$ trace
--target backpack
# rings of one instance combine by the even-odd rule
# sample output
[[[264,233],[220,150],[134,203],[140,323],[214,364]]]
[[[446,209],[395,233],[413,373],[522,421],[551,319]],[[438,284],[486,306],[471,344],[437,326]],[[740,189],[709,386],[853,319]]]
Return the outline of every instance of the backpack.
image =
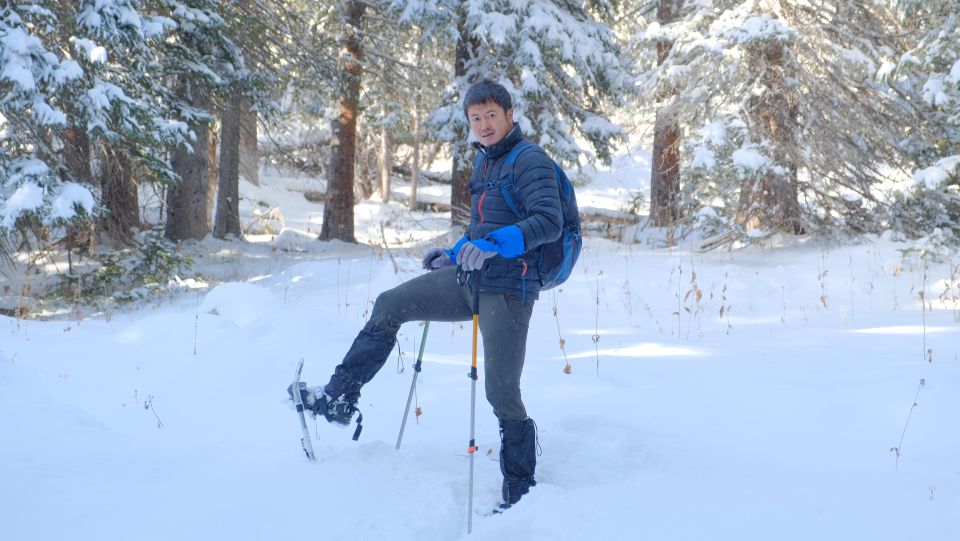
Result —
[[[562,232],[558,239],[540,246],[541,260],[539,269],[543,290],[551,289],[565,282],[569,277],[579,257],[582,247],[582,240],[579,211],[573,186],[563,169],[555,161],[551,160],[555,169],[559,191],[562,220]],[[520,218],[524,218],[516,202],[519,200],[514,181],[514,166],[521,153],[536,145],[525,140],[513,147],[507,155],[500,173],[501,179],[499,183],[505,202],[514,214]],[[478,168],[483,156],[479,155],[474,165]],[[504,176],[504,170],[509,172]]]

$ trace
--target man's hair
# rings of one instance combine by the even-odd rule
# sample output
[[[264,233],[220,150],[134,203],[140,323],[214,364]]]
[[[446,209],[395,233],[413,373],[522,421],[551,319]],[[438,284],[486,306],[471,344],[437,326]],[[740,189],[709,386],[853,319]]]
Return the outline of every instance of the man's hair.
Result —
[[[492,102],[502,107],[505,112],[512,108],[512,100],[510,95],[506,88],[500,84],[490,79],[483,79],[470,87],[466,93],[463,105],[464,114],[467,115],[468,108],[471,106]]]

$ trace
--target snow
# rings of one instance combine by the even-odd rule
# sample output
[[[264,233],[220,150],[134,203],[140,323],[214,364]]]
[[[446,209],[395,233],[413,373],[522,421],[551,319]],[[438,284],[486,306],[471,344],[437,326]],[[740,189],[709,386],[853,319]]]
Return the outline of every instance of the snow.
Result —
[[[55,219],[71,220],[76,214],[76,207],[82,208],[87,215],[91,215],[95,206],[95,201],[93,195],[88,188],[80,184],[72,182],[67,182],[62,185],[58,194],[53,200],[51,204],[51,219]]]
[[[593,114],[587,113],[582,123],[581,128],[584,133],[596,134],[607,138],[619,136],[623,131],[621,127],[601,116]]]
[[[725,144],[726,140],[726,123],[722,120],[717,120],[705,126],[701,131],[701,137],[714,146],[719,147]]]
[[[722,16],[714,25],[713,31],[715,35],[724,36],[736,43],[743,44],[761,40],[787,40],[792,39],[796,36],[796,32],[778,20],[767,14],[757,15],[741,19],[735,11],[730,11]]]
[[[39,185],[32,181],[26,181],[21,184],[3,203],[0,207],[0,226],[7,228],[11,228],[19,216],[24,213],[33,211],[40,207],[43,203],[44,191]]]
[[[937,163],[930,167],[917,171],[914,175],[914,183],[920,185],[930,190],[935,190],[940,188],[941,183],[948,179],[951,175],[955,174],[960,165],[960,155],[956,155],[941,159]]]
[[[494,45],[503,45],[507,40],[509,35],[515,33],[514,23],[514,19],[507,15],[495,12],[484,14],[484,20],[482,26],[478,28],[473,32],[480,37],[484,38]]]
[[[93,87],[86,91],[87,98],[95,108],[103,110],[109,110],[112,106],[112,102],[117,101],[127,103],[132,103],[132,100],[124,93],[123,89],[114,84],[103,81],[98,78],[95,82]]]
[[[732,153],[732,157],[733,163],[738,167],[746,171],[757,171],[762,169],[769,163],[769,159],[758,151],[754,146],[746,144]]]
[[[910,245],[872,236],[857,245],[828,247],[800,240],[778,247],[701,253],[685,240],[676,249],[651,248],[657,242],[617,243],[588,232],[582,257],[569,282],[534,304],[523,383],[524,401],[539,427],[538,485],[504,516],[474,516],[472,536],[466,533],[470,325],[432,323],[416,400],[423,414],[408,423],[401,450],[394,448],[423,327],[409,322],[398,337],[399,350],[363,392],[364,431],[358,443],[350,440],[352,432],[309,421],[319,461],[309,464],[300,448],[300,426],[285,394],[298,358],[305,358],[304,380],[323,382],[360,330],[378,293],[419,274],[419,255],[428,247],[452,244],[448,216],[408,212],[398,205],[366,201],[357,207],[357,235],[366,245],[314,241],[323,207],[302,198],[304,182],[264,174],[262,187],[242,184],[241,214],[249,221],[258,201],[281,210],[288,228],[272,244],[203,240],[197,270],[215,282],[173,298],[79,319],[72,315],[44,321],[0,317],[0,502],[4,539],[23,541],[55,539],[250,540],[289,538],[431,540],[737,539],[764,540],[854,539],[952,541],[960,534],[960,439],[955,418],[960,406],[960,286],[946,264],[923,263],[903,253]],[[499,500],[498,425],[484,399],[481,378],[477,408],[476,511],[488,510]],[[613,168],[591,171],[592,183],[577,187],[579,201],[608,200],[617,186],[641,187],[649,176],[649,153],[614,156]],[[377,245],[384,227],[392,255]]]
[[[39,126],[65,126],[67,122],[66,115],[61,111],[54,109],[45,102],[37,98],[33,104],[33,114]]]
[[[92,40],[84,38],[72,37],[71,41],[76,49],[84,54],[91,63],[106,63],[107,59],[107,50],[102,46],[98,45]]]
[[[888,80],[889,76],[894,72],[897,66],[892,62],[888,61],[884,61],[880,67],[877,71],[876,78],[879,81],[884,81]]]
[[[953,65],[947,77],[947,81],[955,84],[960,83],[960,59],[958,59]]]
[[[225,283],[214,288],[205,296],[200,308],[201,312],[218,316],[239,327],[245,327],[282,309],[280,301],[267,290],[254,284],[242,283]]]
[[[22,92],[32,92],[36,87],[35,81],[32,72],[23,65],[11,62],[5,66],[2,72],[0,72],[0,78],[9,81],[19,87]]]
[[[176,27],[175,21],[166,17],[156,16],[152,16],[145,19],[142,26],[143,33],[146,38],[152,38],[162,36],[168,29],[172,29]]]
[[[24,29],[15,26],[8,29],[2,39],[3,49],[10,54],[21,55],[27,55],[33,47],[37,46],[38,41],[34,36],[29,36]],[[19,17],[14,14],[11,23],[21,23]]]
[[[694,148],[694,151],[690,166],[695,169],[698,168],[712,169],[716,166],[715,154],[705,146],[699,145]]]
[[[71,60],[67,60],[62,62],[53,75],[57,84],[62,85],[71,80],[79,78],[83,75],[83,71],[80,65],[75,61]]]
[[[923,100],[928,104],[935,107],[947,105],[951,101],[951,97],[946,92],[946,87],[944,83],[944,79],[942,74],[933,74],[923,86],[922,91]]]

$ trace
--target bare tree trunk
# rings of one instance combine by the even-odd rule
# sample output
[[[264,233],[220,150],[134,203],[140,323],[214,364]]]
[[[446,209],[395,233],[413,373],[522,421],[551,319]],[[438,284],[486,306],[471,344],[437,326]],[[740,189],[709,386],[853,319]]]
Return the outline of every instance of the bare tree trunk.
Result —
[[[443,145],[439,143],[428,145],[424,145],[427,149],[425,156],[425,159],[421,159],[421,164],[423,168],[428,168],[435,162],[437,157],[440,153]]]
[[[411,209],[415,209],[417,205],[417,198],[418,182],[420,174],[420,155],[421,147],[420,124],[419,97],[419,92],[414,97],[414,103],[412,127],[413,137],[411,164],[411,191],[409,204]]]
[[[389,127],[383,125],[381,133],[379,156],[379,175],[381,197],[384,203],[390,202],[390,172],[392,167],[390,149]]]
[[[259,171],[259,157],[257,137],[258,129],[258,115],[256,111],[252,111],[252,100],[244,96],[243,102],[244,108],[240,112],[240,121],[239,144],[240,153],[239,158],[239,172],[241,176],[254,185],[260,186]]]
[[[362,145],[356,149],[357,155],[355,161],[355,182],[354,193],[355,199],[365,200],[369,199],[373,196],[374,192],[379,190],[380,177],[379,166],[379,147],[375,145],[372,148],[367,145]],[[361,128],[358,125],[358,133]]]
[[[419,77],[413,83],[413,88],[412,133],[411,178],[411,188],[409,204],[410,209],[416,209],[418,196],[417,192],[420,173],[421,162],[420,107],[421,93]],[[416,52],[416,66],[420,67],[422,64],[423,48],[423,30],[418,33]]]
[[[206,219],[208,223],[213,223],[213,218],[216,202],[217,186],[219,174],[219,139],[215,128],[208,130],[208,150],[209,154],[208,167],[208,185],[207,200]]]
[[[190,126],[196,136],[189,149],[179,146],[173,149],[171,161],[172,170],[180,176],[181,181],[168,192],[167,222],[165,234],[170,240],[203,239],[210,231],[210,223],[207,216],[209,185],[209,124],[199,123]],[[210,110],[210,98],[203,89],[195,87],[188,81],[181,81],[179,87],[180,97],[195,107],[204,110]]]
[[[650,213],[653,225],[657,227],[668,227],[680,218],[679,200],[680,182],[680,159],[679,150],[681,131],[672,114],[661,107],[656,115],[651,175],[651,208]],[[664,25],[673,22],[679,13],[683,0],[660,0],[657,10],[657,20]],[[662,65],[666,60],[674,43],[660,40],[657,44],[658,65]],[[659,101],[663,104],[668,103],[676,93],[671,91],[661,96]]]
[[[85,130],[80,128],[71,126],[65,130],[62,135],[63,139],[63,159],[65,165],[76,180],[85,183],[90,183],[93,179],[91,164],[90,139]]]
[[[230,96],[229,101],[224,108],[221,118],[221,140],[220,163],[217,190],[217,205],[213,232],[215,237],[223,239],[229,236],[240,237],[242,232],[239,217],[239,179],[241,124],[243,114],[247,101],[241,92],[234,90]]]
[[[764,90],[750,102],[752,120],[763,139],[773,144],[772,158],[781,171],[769,168],[756,179],[752,179],[742,187],[736,222],[752,229],[767,231],[785,230],[795,234],[802,234],[804,230],[798,196],[798,167],[792,153],[797,146],[797,121],[798,109],[795,99],[785,81],[785,65],[786,45],[775,41],[766,45],[756,60],[763,71],[759,80]]]
[[[102,202],[108,213],[100,220],[100,229],[116,244],[122,246],[131,246],[135,244],[134,233],[140,227],[138,189],[136,178],[136,166],[125,150],[115,148],[107,141],[102,141],[102,162],[99,183],[101,187]]]
[[[469,156],[470,147],[467,142],[468,134],[468,127],[465,120],[455,124],[454,140],[451,145],[452,168],[451,175],[451,198],[450,202],[452,223],[458,225],[467,225],[470,220],[470,208],[471,202],[469,188],[469,181],[472,171],[472,163]],[[467,72],[467,64],[475,47],[467,25],[467,14],[465,6],[461,5],[457,24],[458,34],[458,39],[455,52],[455,80],[463,81]]]
[[[356,242],[354,234],[354,187],[356,146],[357,116],[362,69],[362,51],[360,35],[366,4],[358,0],[349,0],[342,4],[344,24],[343,34],[340,40],[340,89],[339,114],[333,123],[333,153],[320,240],[338,239],[348,242]]]

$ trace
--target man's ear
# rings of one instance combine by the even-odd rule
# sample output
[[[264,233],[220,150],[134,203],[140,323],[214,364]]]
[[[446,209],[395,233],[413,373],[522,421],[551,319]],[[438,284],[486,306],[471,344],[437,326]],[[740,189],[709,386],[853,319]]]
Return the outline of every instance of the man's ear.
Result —
[[[506,118],[511,126],[512,126],[513,122],[513,115],[514,111],[511,107],[506,113]]]

